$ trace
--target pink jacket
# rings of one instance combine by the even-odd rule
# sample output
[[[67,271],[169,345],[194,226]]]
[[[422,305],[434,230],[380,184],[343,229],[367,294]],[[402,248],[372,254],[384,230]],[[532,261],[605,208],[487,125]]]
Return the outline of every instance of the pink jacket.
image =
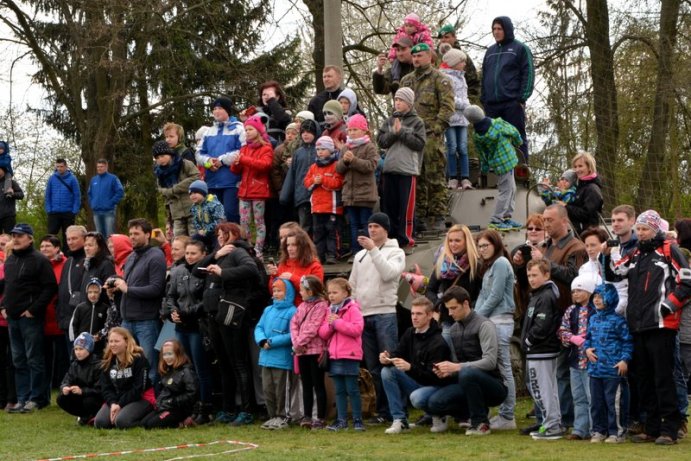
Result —
[[[412,35],[407,34],[403,26],[396,29],[396,33],[388,54],[389,61],[396,59],[396,50],[393,45],[401,38],[405,37],[410,38],[414,45],[421,43],[425,43],[429,45],[431,49],[434,49],[434,44],[428,26],[421,24],[420,25],[417,32]]]
[[[329,341],[329,357],[332,359],[339,359],[360,360],[363,358],[362,339],[362,335],[364,327],[364,321],[359,304],[354,299],[348,299],[338,313],[339,318],[330,324],[328,320],[328,313],[319,329],[319,334],[324,340]]]
[[[298,307],[297,312],[293,315],[290,325],[291,338],[294,350],[296,355],[318,355],[323,351],[325,344],[324,340],[319,336],[319,329],[327,315],[329,308],[327,301],[321,299],[314,301],[304,301]]]

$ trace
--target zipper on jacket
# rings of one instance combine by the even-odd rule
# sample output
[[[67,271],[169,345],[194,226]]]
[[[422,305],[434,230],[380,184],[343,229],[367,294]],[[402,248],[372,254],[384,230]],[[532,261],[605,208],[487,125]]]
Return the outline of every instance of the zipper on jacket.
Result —
[[[650,272],[648,272],[646,276],[646,279],[644,287],[644,291],[647,292],[649,283],[650,276]]]

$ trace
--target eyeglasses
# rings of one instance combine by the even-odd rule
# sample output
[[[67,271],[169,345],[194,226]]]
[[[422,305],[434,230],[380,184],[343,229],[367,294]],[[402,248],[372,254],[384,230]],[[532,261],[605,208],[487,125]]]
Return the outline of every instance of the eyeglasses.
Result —
[[[526,227],[527,231],[543,231],[543,229],[542,228],[532,227]]]
[[[483,250],[491,246],[492,245],[488,243],[486,244],[479,244],[478,247],[479,250]]]

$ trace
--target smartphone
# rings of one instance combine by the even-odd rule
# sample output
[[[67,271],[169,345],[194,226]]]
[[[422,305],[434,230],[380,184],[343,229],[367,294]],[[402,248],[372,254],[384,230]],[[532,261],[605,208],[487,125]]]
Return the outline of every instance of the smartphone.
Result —
[[[360,236],[369,237],[367,230],[361,229],[360,228],[357,232],[357,236],[360,237]]]
[[[276,266],[276,263],[273,257],[270,257],[269,260],[269,264]]]
[[[197,269],[201,271],[207,271],[209,270],[208,267],[198,267]]]

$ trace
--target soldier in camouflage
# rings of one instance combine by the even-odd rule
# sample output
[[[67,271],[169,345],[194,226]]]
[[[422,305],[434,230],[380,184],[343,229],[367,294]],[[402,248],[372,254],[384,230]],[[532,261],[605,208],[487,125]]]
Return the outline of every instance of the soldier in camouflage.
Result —
[[[448,211],[448,201],[445,175],[446,163],[444,132],[449,127],[449,120],[455,109],[453,85],[449,78],[432,66],[433,52],[427,44],[421,43],[413,46],[412,53],[415,70],[402,78],[400,87],[410,87],[415,92],[415,110],[425,124],[427,141],[424,150],[422,168],[417,184],[416,217],[418,231],[424,230],[424,220],[440,230],[444,230],[444,219]]]

